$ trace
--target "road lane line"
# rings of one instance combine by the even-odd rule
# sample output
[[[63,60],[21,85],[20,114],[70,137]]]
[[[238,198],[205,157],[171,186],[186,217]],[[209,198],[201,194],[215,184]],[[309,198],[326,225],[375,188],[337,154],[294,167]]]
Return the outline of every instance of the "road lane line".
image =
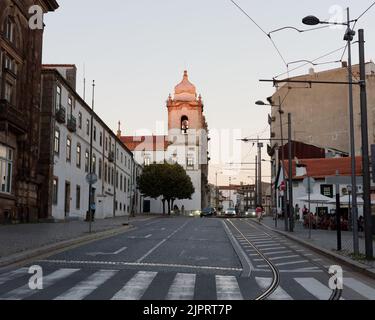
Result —
[[[100,270],[70,289],[66,292],[55,298],[54,300],[82,300],[90,294],[95,290],[101,285],[114,276],[118,271],[114,270]]]
[[[243,297],[240,291],[240,290],[236,277],[232,276],[222,276],[216,275],[216,279],[217,297],[218,300],[243,300]]]
[[[56,282],[65,278],[80,270],[81,269],[67,269],[63,268],[65,269],[60,269],[48,275],[43,277],[43,290],[51,286],[56,283]],[[34,294],[38,293],[38,291],[29,289],[29,283],[23,286],[13,290],[0,297],[0,300],[20,300],[28,298]]]
[[[140,271],[131,279],[127,283],[124,287],[113,296],[111,300],[139,300],[144,294],[157,274],[157,272],[148,272]]]
[[[344,278],[344,286],[348,287],[355,291],[366,298],[370,300],[375,300],[375,289],[353,278]]]
[[[147,239],[150,238],[152,235],[153,234],[150,234],[144,237]]]
[[[294,278],[294,280],[298,283],[306,290],[318,299],[321,300],[329,300],[332,294],[332,290],[330,289],[314,278]]]
[[[279,286],[267,299],[270,300],[294,300],[286,291]],[[268,278],[256,277],[256,281],[259,286],[260,286],[262,290],[265,290],[269,288],[272,283],[272,278]]]
[[[28,274],[28,268],[22,268],[9,272],[5,273],[0,275],[0,285],[1,285],[7,282],[15,279]]]
[[[172,233],[166,238],[161,241],[151,249],[144,255],[135,262],[139,263],[142,262],[144,260],[157,249],[163,244],[167,241],[179,231],[187,225],[191,220],[188,220],[181,226]]]
[[[194,298],[195,285],[196,279],[196,275],[192,274],[178,273],[175,278],[169,290],[166,300],[193,300]]]

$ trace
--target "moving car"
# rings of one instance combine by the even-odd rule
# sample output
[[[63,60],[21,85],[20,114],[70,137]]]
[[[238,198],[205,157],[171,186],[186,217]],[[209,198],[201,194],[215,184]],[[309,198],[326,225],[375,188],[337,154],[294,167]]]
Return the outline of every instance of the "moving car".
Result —
[[[245,214],[246,217],[255,218],[257,217],[256,212],[256,210],[254,209],[250,209],[246,211]]]
[[[235,208],[229,208],[225,210],[225,216],[232,216],[232,217],[236,216],[236,212]]]
[[[212,216],[216,215],[216,210],[214,208],[210,207],[203,209],[200,215],[202,217]]]

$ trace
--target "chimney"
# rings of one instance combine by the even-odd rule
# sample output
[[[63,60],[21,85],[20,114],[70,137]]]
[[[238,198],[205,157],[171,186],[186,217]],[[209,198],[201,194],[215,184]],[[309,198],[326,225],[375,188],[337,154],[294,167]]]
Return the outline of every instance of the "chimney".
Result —
[[[342,68],[347,68],[348,66],[348,65],[347,61],[342,61]]]

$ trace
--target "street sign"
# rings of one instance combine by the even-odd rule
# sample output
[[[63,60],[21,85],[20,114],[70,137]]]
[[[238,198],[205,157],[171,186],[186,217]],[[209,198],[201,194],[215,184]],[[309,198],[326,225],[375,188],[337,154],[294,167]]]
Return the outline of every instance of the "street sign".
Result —
[[[316,182],[314,178],[308,177],[306,177],[303,181],[303,185],[305,188],[307,193],[312,193],[312,190]],[[309,182],[310,179],[310,183]],[[310,184],[310,188],[309,187]]]
[[[326,184],[330,184],[337,185],[335,184],[344,185],[352,185],[351,176],[332,176],[330,177],[326,177]],[[363,185],[363,177],[359,177],[359,175],[356,179],[357,185]]]
[[[98,178],[96,174],[94,173],[91,173],[87,174],[86,178],[86,182],[89,184],[95,184],[98,180]]]

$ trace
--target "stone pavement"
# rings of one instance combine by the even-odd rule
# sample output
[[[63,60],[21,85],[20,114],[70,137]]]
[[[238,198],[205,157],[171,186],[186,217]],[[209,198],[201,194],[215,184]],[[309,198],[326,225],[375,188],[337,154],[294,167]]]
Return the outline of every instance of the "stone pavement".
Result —
[[[304,227],[302,222],[296,222],[295,228],[293,233],[286,233],[316,247],[329,251],[333,253],[342,255],[349,259],[353,261],[359,262],[375,269],[375,261],[359,260],[354,260],[350,255],[353,251],[353,241],[352,232],[342,231],[342,251],[337,251],[337,232],[334,230],[311,230],[311,239],[309,236],[309,229],[305,228]],[[262,222],[265,225],[279,231],[285,231],[285,224],[284,220],[278,220],[277,224],[277,228],[275,228],[275,222],[272,217],[265,217]],[[360,234],[359,241],[359,245],[361,254],[364,254],[365,250],[365,242],[362,234]],[[375,240],[374,242],[374,249],[375,247]]]
[[[50,223],[24,224],[12,225],[0,225],[0,260],[5,257],[46,246],[60,243],[66,241],[80,238],[89,235],[89,223],[84,221],[68,221],[70,222]],[[141,215],[134,218],[122,217],[113,218],[101,220],[97,220],[92,223],[92,233],[94,236],[104,232],[121,228],[128,222],[137,221],[152,218],[152,216]]]

